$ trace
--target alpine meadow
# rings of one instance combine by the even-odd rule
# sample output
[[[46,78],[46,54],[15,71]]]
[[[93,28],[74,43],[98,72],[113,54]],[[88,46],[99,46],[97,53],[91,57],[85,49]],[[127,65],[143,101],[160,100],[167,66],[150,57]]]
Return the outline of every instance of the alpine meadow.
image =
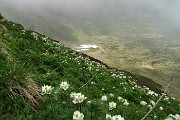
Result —
[[[0,120],[180,120],[180,21],[180,0],[175,0],[171,1],[167,0],[139,0],[135,1],[131,0],[101,0],[97,1],[79,0],[13,0],[0,0],[0,100]]]

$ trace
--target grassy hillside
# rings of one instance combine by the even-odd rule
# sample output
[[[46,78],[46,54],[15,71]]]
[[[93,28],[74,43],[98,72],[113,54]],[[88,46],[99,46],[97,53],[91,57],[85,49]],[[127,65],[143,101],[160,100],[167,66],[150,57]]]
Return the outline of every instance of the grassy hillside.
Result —
[[[69,46],[72,48],[76,47],[82,44],[95,44],[101,47],[104,51],[87,51],[86,54],[100,60],[114,68],[121,69],[150,78],[163,86],[162,91],[167,85],[167,83],[172,76],[173,80],[167,94],[180,100],[180,76],[179,72],[180,64],[180,36],[179,7],[179,0],[175,0],[171,1],[167,0],[161,1],[154,0],[148,1],[140,0],[136,1],[132,0],[114,0],[110,1],[104,0],[99,1],[91,0],[92,1],[84,0],[78,0],[74,2],[66,0],[57,0],[38,2],[43,0],[26,1],[20,0],[15,1],[9,0],[0,0],[0,10],[7,19],[14,21],[42,34],[46,35],[52,38],[60,41],[64,44]]]
[[[6,20],[1,17],[0,22],[0,68],[0,119],[37,120],[65,120],[78,119],[79,116],[87,120],[105,120],[103,119],[119,120],[121,116],[114,116],[116,115],[120,115],[126,120],[138,120],[144,117],[149,110],[155,105],[155,107],[151,113],[147,116],[146,120],[163,120],[169,117],[176,119],[180,113],[180,103],[163,94],[158,94],[146,87],[142,88],[136,84],[136,80],[141,78],[134,79],[125,72],[119,71],[115,69],[110,69],[108,68],[100,62],[92,61],[89,57],[77,52],[58,42],[54,41],[48,37],[27,29],[20,25]],[[164,95],[157,105],[154,103]],[[113,117],[108,117],[109,114]],[[47,85],[52,87],[43,86]],[[80,113],[74,111],[76,111],[82,112]]]

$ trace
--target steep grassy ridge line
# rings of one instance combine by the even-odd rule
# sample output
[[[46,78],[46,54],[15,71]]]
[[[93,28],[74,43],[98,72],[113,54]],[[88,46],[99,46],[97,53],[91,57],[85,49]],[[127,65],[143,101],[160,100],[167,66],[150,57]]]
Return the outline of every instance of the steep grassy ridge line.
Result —
[[[0,119],[35,120],[50,120],[54,119],[59,120],[67,120],[78,119],[78,115],[86,120],[92,120],[115,119],[116,116],[120,120],[120,115],[126,120],[139,120],[143,117],[161,96],[161,94],[158,94],[146,87],[143,88],[137,85],[134,80],[132,80],[133,75],[131,76],[127,72],[119,71],[115,69],[110,69],[101,62],[75,51],[59,42],[56,42],[48,37],[33,31],[29,30],[18,24],[5,20],[1,17],[1,22],[0,37],[1,43],[2,43],[7,46],[6,52],[14,59],[9,60],[4,52],[0,51],[0,99],[1,97],[0,106]],[[147,120],[162,120],[166,118],[174,118],[178,116],[180,109],[180,103],[165,95],[162,99],[156,106],[152,113],[148,115]],[[29,93],[38,93],[38,95],[42,97],[37,100],[38,104],[35,106],[30,105],[30,99],[25,96]],[[43,85],[49,85],[47,89],[42,88]],[[28,77],[33,80],[33,84],[29,81]],[[140,80],[137,76],[135,80]],[[9,85],[14,86],[10,89]],[[1,44],[0,49],[4,46]],[[12,84],[8,84],[10,80]],[[109,114],[113,117],[108,117]],[[29,89],[33,87],[35,89]],[[26,94],[23,93],[25,90]]]

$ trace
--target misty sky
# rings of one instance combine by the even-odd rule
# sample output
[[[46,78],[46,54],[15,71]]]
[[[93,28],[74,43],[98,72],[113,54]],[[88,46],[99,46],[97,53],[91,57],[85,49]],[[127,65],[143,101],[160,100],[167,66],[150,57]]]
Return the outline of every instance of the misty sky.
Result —
[[[77,25],[83,25],[85,22],[95,27],[110,26],[113,24],[126,23],[131,24],[147,24],[155,26],[162,27],[162,29],[169,29],[176,32],[180,32],[180,0],[0,0],[0,12],[7,18],[16,22],[20,22],[21,23],[25,21],[25,24],[32,22],[37,26],[41,24],[47,24],[52,23],[59,24],[60,21],[71,22]],[[40,18],[44,23],[37,22]]]
[[[118,15],[122,15],[122,13],[131,15],[129,14],[131,13],[136,15],[139,13],[138,12],[146,16],[151,15],[159,17],[163,17],[165,20],[163,21],[168,21],[172,23],[174,22],[176,25],[180,25],[179,18],[180,20],[180,0],[0,0],[0,11],[2,11],[2,13],[6,10],[5,14],[8,13],[7,7],[8,8],[13,10],[16,9],[21,11],[29,9],[37,9],[41,8],[49,10],[62,11],[64,11],[76,14],[84,15],[85,14],[98,14],[94,12],[99,12],[100,14],[109,14],[107,15],[113,14]],[[12,15],[12,10],[11,13]]]

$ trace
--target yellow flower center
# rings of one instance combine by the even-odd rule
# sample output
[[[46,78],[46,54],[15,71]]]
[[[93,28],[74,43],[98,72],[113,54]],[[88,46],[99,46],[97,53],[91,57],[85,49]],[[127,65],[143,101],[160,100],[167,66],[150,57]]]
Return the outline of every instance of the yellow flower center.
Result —
[[[77,113],[75,116],[77,119],[79,117]]]
[[[115,120],[120,120],[117,118],[115,118]]]

